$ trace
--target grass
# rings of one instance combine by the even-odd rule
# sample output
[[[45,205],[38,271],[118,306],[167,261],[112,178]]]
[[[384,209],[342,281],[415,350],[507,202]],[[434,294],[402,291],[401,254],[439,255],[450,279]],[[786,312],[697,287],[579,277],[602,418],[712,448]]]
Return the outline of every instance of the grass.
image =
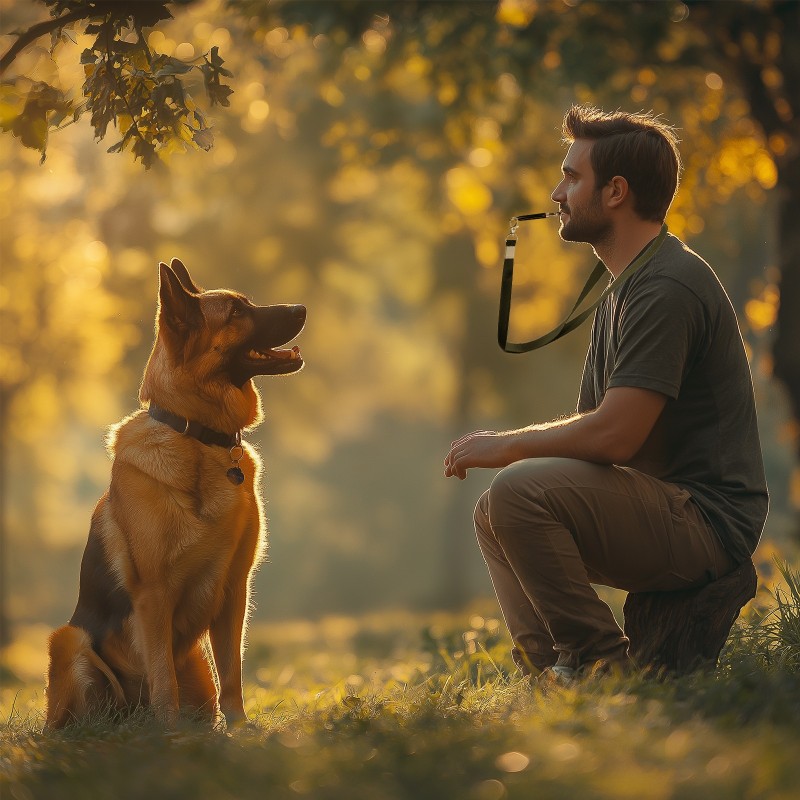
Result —
[[[636,800],[800,797],[800,578],[784,564],[771,591],[763,591],[734,629],[715,673],[659,683],[636,676],[590,681],[545,696],[514,672],[506,634],[493,605],[453,615],[389,614],[253,627],[247,661],[246,699],[251,723],[244,729],[211,731],[187,718],[172,732],[165,732],[143,711],[121,722],[103,718],[56,733],[43,732],[43,691],[37,683],[4,684],[0,706],[0,796],[16,800],[98,798],[165,800],[181,798],[345,798],[353,800],[551,798],[618,798]]]

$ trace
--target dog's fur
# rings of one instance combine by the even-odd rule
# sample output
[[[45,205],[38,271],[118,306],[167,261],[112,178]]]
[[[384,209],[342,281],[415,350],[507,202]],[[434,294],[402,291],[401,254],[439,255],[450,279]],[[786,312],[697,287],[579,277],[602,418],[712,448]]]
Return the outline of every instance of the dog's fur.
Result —
[[[79,597],[71,622],[50,635],[46,723],[55,728],[108,708],[124,711],[150,704],[163,724],[174,725],[180,709],[192,709],[214,721],[222,711],[229,724],[245,720],[242,692],[243,642],[250,602],[250,579],[264,552],[266,536],[258,488],[261,465],[256,450],[242,442],[244,483],[236,486],[227,476],[234,455],[226,447],[205,444],[150,417],[145,407],[150,403],[229,436],[254,426],[262,420],[261,401],[251,379],[256,374],[289,374],[304,366],[298,351],[272,350],[294,338],[305,325],[304,306],[255,306],[242,295],[228,290],[203,291],[195,285],[183,264],[175,258],[169,266],[161,263],[155,343],[140,388],[142,408],[110,429],[109,450],[114,458],[110,486],[95,509],[81,567]]]

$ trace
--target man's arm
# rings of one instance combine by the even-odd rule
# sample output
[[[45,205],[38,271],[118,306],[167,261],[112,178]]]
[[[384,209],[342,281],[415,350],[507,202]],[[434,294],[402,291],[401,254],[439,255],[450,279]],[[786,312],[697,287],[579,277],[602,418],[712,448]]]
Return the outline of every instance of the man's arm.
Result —
[[[608,390],[600,406],[592,412],[541,425],[534,425],[520,430],[501,433],[480,431],[469,434],[454,442],[445,460],[445,475],[464,479],[468,469],[475,467],[499,468],[527,458],[546,457],[563,457],[603,464],[624,464],[633,458],[645,442],[667,402],[667,396],[652,390],[630,387],[616,387]]]

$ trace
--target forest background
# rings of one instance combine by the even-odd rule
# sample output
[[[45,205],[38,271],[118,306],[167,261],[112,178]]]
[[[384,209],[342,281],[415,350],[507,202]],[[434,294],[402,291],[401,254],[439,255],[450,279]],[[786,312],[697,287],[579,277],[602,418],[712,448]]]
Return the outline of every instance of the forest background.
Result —
[[[800,30],[778,26],[787,4],[714,3],[717,26],[734,34],[733,21],[757,6],[762,25],[739,30],[741,53],[761,57],[760,74],[787,126],[772,132],[759,121],[747,86],[702,25],[708,4],[531,1],[460,3],[257,3],[204,0],[186,5],[146,35],[151,51],[189,62],[217,48],[231,72],[229,106],[205,110],[215,141],[169,143],[146,171],[129,153],[106,154],[115,137],[98,144],[83,118],[43,140],[45,162],[23,135],[0,135],[0,255],[3,602],[18,669],[41,676],[44,635],[71,614],[91,510],[108,483],[109,462],[103,446],[104,428],[136,408],[138,384],[152,341],[159,260],[181,257],[202,286],[237,288],[259,303],[303,302],[310,312],[300,341],[307,367],[292,379],[260,379],[268,420],[248,437],[265,456],[271,556],[256,578],[256,620],[456,607],[492,592],[472,534],[471,510],[491,474],[475,470],[463,484],[442,478],[442,460],[451,440],[471,429],[515,427],[573,411],[589,326],[531,356],[506,356],[495,343],[502,242],[513,213],[551,209],[550,192],[561,176],[560,118],[573,101],[631,110],[652,109],[677,126],[686,168],[668,227],[711,262],[731,295],[750,354],[771,496],[771,512],[758,558],[767,564],[775,551],[796,558],[796,426],[785,388],[774,379],[774,345],[785,259],[781,165],[797,148],[797,95],[778,66],[783,53],[800,52]],[[530,338],[559,322],[594,260],[588,247],[560,243],[555,223],[541,222],[521,231],[512,339]],[[79,100],[86,71],[80,55],[95,37],[83,33],[61,43],[52,58],[49,38],[20,55],[14,70],[61,86]],[[11,32],[46,18],[44,5],[0,0],[3,52],[14,41]]]

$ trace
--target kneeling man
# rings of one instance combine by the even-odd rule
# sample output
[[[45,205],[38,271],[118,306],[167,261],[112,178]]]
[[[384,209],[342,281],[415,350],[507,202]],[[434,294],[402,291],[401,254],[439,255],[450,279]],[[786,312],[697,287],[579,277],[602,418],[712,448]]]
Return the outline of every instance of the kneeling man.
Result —
[[[445,474],[463,479],[470,467],[502,468],[475,507],[476,534],[514,645],[513,658],[524,673],[547,672],[551,678],[569,678],[582,671],[628,666],[627,638],[589,583],[603,584],[632,592],[678,590],[701,586],[724,575],[751,556],[763,529],[768,503],[751,376],[735,313],[725,292],[709,265],[671,234],[655,254],[596,310],[575,416],[507,432],[477,431],[455,441],[445,460]],[[679,181],[680,159],[673,130],[654,117],[575,106],[566,114],[562,131],[570,146],[562,166],[563,178],[551,195],[559,207],[562,240],[589,243],[616,279],[659,234]]]

